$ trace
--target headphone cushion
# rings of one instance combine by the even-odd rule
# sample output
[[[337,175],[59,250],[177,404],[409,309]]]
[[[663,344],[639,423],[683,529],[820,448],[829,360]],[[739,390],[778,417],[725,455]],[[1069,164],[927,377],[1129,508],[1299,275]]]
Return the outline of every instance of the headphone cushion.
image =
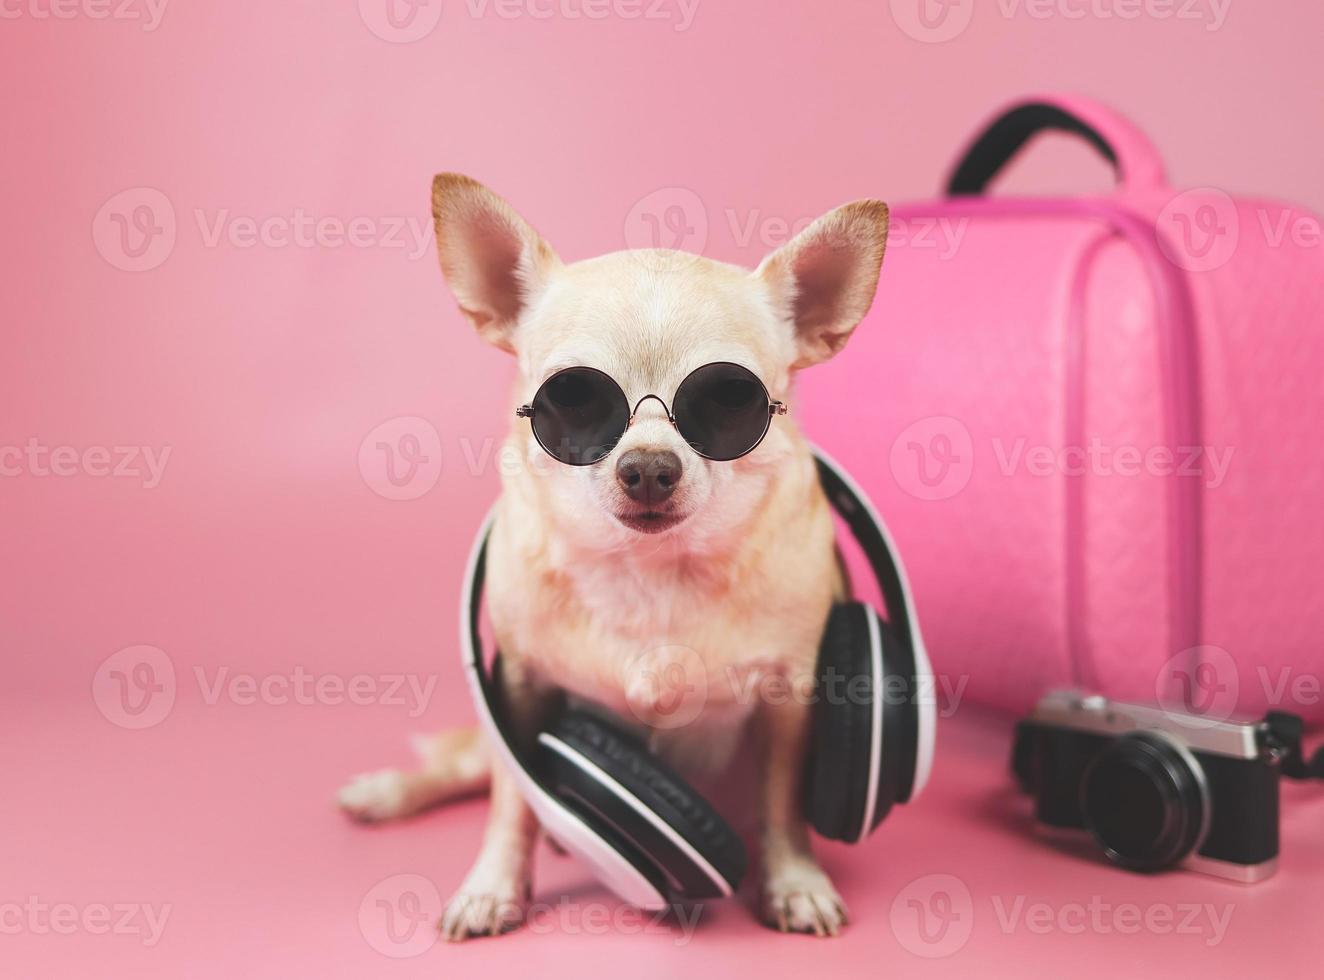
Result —
[[[872,716],[869,699],[856,696],[855,678],[872,675],[868,610],[859,602],[843,602],[832,607],[821,642],[817,668],[817,692],[805,786],[805,812],[816,831],[826,838],[853,842],[859,838],[866,807]]]
[[[824,633],[818,664],[818,698],[815,706],[811,750],[807,762],[805,811],[816,830],[828,839],[858,842],[879,825],[896,802],[907,800],[913,781],[919,743],[919,693],[914,684],[912,660],[898,634],[867,605],[849,601],[833,607]]]
[[[712,806],[655,756],[635,737],[617,729],[596,716],[578,710],[562,714],[549,732],[611,778],[682,838],[726,881],[732,891],[737,889],[747,867],[747,854],[739,836]],[[561,782],[590,777],[572,767],[560,766],[557,770]],[[656,835],[653,828],[639,824],[634,828],[650,838]],[[668,860],[687,860],[667,846]],[[686,877],[673,867],[671,876],[684,883]],[[646,824],[646,819],[625,809],[621,812]],[[574,794],[574,786],[561,786]],[[695,895],[692,887],[690,897],[712,897]],[[702,877],[712,879],[705,870]]]

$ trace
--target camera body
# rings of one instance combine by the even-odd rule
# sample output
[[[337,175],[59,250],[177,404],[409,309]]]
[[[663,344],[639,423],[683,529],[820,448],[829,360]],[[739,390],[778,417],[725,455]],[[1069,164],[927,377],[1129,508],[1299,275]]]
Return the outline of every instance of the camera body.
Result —
[[[1116,702],[1101,696],[1062,690],[1045,696],[1017,729],[1012,766],[1023,789],[1036,797],[1036,819],[1047,828],[1089,831],[1111,861],[1132,870],[1153,871],[1179,866],[1242,882],[1260,881],[1275,872],[1279,847],[1279,795],[1281,749],[1269,722],[1217,721],[1154,707]]]

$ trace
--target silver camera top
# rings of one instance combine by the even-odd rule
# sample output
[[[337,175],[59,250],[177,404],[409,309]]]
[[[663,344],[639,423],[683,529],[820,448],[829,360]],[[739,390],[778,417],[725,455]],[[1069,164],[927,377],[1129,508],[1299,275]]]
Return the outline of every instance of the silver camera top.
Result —
[[[1258,737],[1261,723],[1208,718],[1188,711],[1114,701],[1104,696],[1072,690],[1061,690],[1044,695],[1028,719],[1036,723],[1113,737],[1144,730],[1161,732],[1177,740],[1192,751],[1252,760],[1262,754]]]

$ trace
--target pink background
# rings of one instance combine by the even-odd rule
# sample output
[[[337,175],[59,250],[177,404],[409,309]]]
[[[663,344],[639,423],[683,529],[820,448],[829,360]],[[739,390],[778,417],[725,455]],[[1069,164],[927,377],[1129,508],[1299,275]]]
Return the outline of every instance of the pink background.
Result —
[[[0,447],[75,447],[71,476],[20,463],[0,475],[0,624],[6,682],[1,689],[0,963],[6,976],[344,976],[545,974],[705,975],[761,962],[772,975],[855,965],[898,975],[1020,974],[1028,956],[1045,975],[1175,968],[1242,974],[1268,954],[1283,975],[1304,975],[1318,911],[1302,903],[1298,885],[1324,870],[1318,823],[1288,809],[1284,859],[1294,871],[1252,892],[1193,878],[1139,879],[1025,843],[1024,807],[1004,792],[1002,723],[966,712],[945,730],[932,799],[897,818],[863,850],[826,852],[858,923],[833,947],[763,933],[737,907],[718,908],[688,947],[668,935],[585,935],[570,926],[395,960],[374,948],[378,883],[397,874],[423,875],[445,896],[461,877],[481,832],[481,803],[374,832],[347,826],[329,804],[346,774],[408,759],[404,736],[470,718],[452,640],[462,549],[498,485],[487,447],[504,431],[509,365],[462,324],[436,269],[426,208],[429,176],[441,169],[467,171],[503,193],[570,259],[644,242],[645,213],[684,214],[679,245],[750,264],[784,239],[783,229],[855,196],[932,197],[955,149],[991,105],[1028,90],[1077,89],[1120,107],[1156,139],[1175,185],[1209,184],[1324,207],[1322,7],[1232,1],[1216,31],[1208,1],[1188,8],[1204,18],[1105,15],[1031,17],[1023,5],[979,3],[964,30],[947,41],[914,38],[913,2],[699,2],[688,25],[675,2],[659,4],[666,18],[584,17],[582,0],[488,8],[447,0],[436,28],[411,44],[388,41],[380,2],[169,4],[156,30],[76,4],[69,19],[46,17],[50,0],[17,0],[0,23],[5,152]],[[1214,947],[1198,936],[1003,929],[993,903],[1234,903],[1229,933]],[[50,905],[170,905],[160,942],[84,928],[63,936],[3,910],[32,896]],[[395,703],[301,705],[269,685],[297,670],[332,680],[403,675],[436,686],[419,718]],[[1007,186],[1046,191],[1103,188],[1109,173],[1082,148],[1053,141],[1022,163]],[[972,931],[933,960],[907,947],[907,886],[949,894]],[[157,717],[123,713],[110,656],[141,644],[156,648]],[[328,228],[312,243],[242,245],[246,228],[299,214],[356,225],[355,244]],[[93,447],[170,449],[159,486],[99,473]],[[571,862],[544,859],[538,897],[613,906]],[[138,259],[122,250],[114,213],[175,232]],[[402,489],[389,483],[377,441],[413,448],[429,460]],[[211,694],[219,674],[268,682],[266,700]],[[972,12],[963,0],[946,24],[958,28]]]

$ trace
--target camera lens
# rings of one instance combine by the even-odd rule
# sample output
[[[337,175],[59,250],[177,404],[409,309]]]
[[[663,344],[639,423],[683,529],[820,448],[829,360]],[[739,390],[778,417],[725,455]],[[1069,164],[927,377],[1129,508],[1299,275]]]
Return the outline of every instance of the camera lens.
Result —
[[[1136,870],[1158,870],[1182,860],[1198,845],[1207,825],[1209,806],[1200,765],[1187,751],[1161,732],[1141,732],[1115,739],[1092,760],[1083,777],[1081,787],[1081,806],[1087,828],[1114,863]]]

